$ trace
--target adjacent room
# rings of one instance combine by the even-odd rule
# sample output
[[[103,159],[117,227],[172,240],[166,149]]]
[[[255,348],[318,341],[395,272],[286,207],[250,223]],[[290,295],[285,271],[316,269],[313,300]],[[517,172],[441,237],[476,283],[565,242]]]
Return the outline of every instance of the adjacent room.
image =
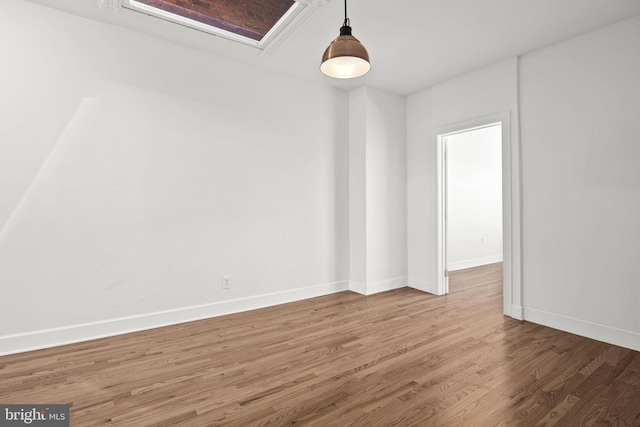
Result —
[[[640,101],[640,3],[636,0],[487,0],[383,2],[379,0],[1,0],[0,9],[0,425],[38,425],[46,416],[62,425],[173,426],[349,426],[640,425],[640,269]]]

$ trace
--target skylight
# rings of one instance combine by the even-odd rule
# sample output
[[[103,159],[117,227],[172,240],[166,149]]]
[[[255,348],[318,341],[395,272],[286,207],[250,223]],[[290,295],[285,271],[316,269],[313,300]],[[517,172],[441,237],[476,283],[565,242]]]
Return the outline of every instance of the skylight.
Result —
[[[275,38],[284,28],[303,8],[298,1],[290,0],[246,0],[242,1],[230,0],[122,0],[123,6],[132,9],[163,19],[263,49],[269,41]]]

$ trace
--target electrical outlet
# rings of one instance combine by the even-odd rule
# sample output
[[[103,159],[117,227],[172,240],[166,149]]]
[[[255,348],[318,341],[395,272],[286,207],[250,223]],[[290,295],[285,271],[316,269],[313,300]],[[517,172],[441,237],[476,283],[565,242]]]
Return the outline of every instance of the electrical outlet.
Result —
[[[230,276],[222,276],[222,289],[231,289],[232,283],[232,277]]]

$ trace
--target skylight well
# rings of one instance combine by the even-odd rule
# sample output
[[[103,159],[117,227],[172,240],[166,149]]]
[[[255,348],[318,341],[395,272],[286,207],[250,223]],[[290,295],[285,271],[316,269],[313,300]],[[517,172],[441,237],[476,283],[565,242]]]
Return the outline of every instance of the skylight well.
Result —
[[[293,0],[246,0],[242,1],[230,0],[122,0],[122,6],[162,19],[249,45],[263,50],[303,10],[305,5]]]

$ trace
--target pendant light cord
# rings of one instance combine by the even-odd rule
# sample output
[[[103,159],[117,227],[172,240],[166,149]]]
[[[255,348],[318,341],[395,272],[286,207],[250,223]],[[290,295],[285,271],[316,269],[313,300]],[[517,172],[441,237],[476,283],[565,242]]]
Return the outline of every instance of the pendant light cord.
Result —
[[[344,26],[348,26],[350,24],[347,12],[347,0],[345,0],[345,13]]]

